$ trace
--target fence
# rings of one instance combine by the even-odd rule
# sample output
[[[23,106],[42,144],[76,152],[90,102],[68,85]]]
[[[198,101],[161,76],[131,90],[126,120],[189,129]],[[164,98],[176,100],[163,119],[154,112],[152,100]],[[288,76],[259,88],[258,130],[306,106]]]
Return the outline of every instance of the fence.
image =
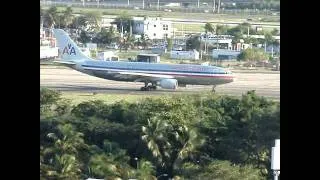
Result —
[[[142,2],[138,3],[139,2],[130,3],[129,5],[124,3],[122,4],[113,4],[105,2],[85,2],[84,4],[81,2],[66,2],[46,1],[40,1],[40,4],[46,6],[67,6],[78,7],[93,8],[120,9],[142,9],[143,7]],[[192,6],[187,8],[181,7],[166,7],[164,3],[160,3],[159,11],[164,11],[168,9],[169,9],[174,12],[191,13],[206,13],[204,12],[212,13],[212,7],[194,7]],[[220,9],[220,14],[229,14],[234,15],[238,14],[247,15],[271,15],[273,11],[267,9],[263,10],[251,9],[222,9],[224,8]],[[146,2],[145,5],[144,10],[154,11],[158,11],[158,7],[157,3],[150,3],[150,5],[146,5]]]

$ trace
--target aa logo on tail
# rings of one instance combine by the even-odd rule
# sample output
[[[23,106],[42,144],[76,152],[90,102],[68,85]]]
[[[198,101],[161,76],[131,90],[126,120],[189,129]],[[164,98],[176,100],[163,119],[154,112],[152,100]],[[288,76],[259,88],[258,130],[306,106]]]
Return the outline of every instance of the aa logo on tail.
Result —
[[[72,54],[76,55],[76,52],[74,48],[71,44],[68,44],[63,50],[62,54],[66,54],[71,55]]]

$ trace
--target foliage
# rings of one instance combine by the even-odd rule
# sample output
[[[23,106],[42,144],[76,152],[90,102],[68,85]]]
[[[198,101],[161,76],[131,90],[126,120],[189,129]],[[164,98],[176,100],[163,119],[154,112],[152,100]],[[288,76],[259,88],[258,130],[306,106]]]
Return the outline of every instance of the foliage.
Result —
[[[198,36],[193,36],[189,38],[188,38],[186,42],[186,46],[187,50],[191,50],[196,49],[198,51],[200,51],[201,47],[200,37]]]
[[[90,37],[86,31],[81,31],[80,36],[79,35],[78,41],[84,44],[90,42],[91,38]]]
[[[226,180],[237,180],[241,179],[252,180],[260,180],[264,179],[262,175],[260,174],[258,169],[255,169],[249,166],[246,166],[242,167],[238,165],[232,165],[230,162],[226,161],[215,161],[206,166],[202,173],[198,175],[200,179],[205,179]]]
[[[53,27],[54,25],[59,23],[59,17],[57,9],[54,5],[53,7],[51,7],[46,11],[44,13],[44,27]]]
[[[245,61],[255,62],[259,61],[268,60],[269,58],[269,57],[262,49],[252,48],[247,48],[247,49],[241,52],[238,57],[238,60]]]
[[[227,33],[228,27],[223,25],[217,25],[216,28],[216,34],[219,35],[225,35]]]
[[[45,89],[40,89],[40,109],[51,112],[51,116],[45,116],[40,119],[40,179],[85,179],[89,177],[113,179],[119,178],[126,179],[153,179],[167,173],[168,177],[161,176],[165,179],[169,178],[186,179],[265,179],[270,176],[270,149],[273,145],[275,139],[280,138],[280,109],[278,104],[256,95],[253,90],[239,98],[214,95],[194,95],[146,99],[136,103],[120,102],[113,104],[107,104],[102,101],[90,101],[81,103],[77,106],[71,107],[60,97],[59,93]]]
[[[115,42],[116,38],[116,35],[113,29],[114,28],[111,28],[108,30],[104,28],[102,28],[100,32],[97,33],[95,37],[94,37],[92,41],[95,43],[100,44],[109,44],[113,42]]]
[[[52,90],[44,88],[40,88],[40,112],[42,113],[46,111],[60,100],[60,98],[61,94],[59,92]]]
[[[96,31],[98,31],[100,28],[100,24],[102,16],[100,12],[98,11],[92,11],[85,14],[85,16],[87,21],[90,26],[89,30]]]
[[[167,38],[167,45],[168,43],[167,48],[170,52],[173,46],[173,43],[171,38]]]
[[[212,32],[210,33],[214,32],[214,29],[211,23],[207,22],[209,23],[206,23],[204,27],[205,31],[205,33]]]

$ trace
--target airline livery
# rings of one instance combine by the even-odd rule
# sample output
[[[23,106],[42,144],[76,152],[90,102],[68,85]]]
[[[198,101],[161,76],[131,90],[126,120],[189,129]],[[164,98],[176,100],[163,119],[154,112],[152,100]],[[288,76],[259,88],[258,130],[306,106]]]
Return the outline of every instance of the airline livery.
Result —
[[[155,63],[135,62],[113,61],[102,61],[93,59],[84,55],[67,33],[61,29],[54,29],[53,31],[56,38],[61,60],[55,61],[63,64],[83,73],[105,79],[118,81],[137,82],[144,82],[145,86],[140,88],[143,91],[155,90],[158,86],[164,89],[175,89],[179,86],[186,86],[187,84],[194,85],[213,85],[213,89],[217,85],[233,82],[233,76],[231,71],[219,67],[211,66],[183,64],[167,64]]]

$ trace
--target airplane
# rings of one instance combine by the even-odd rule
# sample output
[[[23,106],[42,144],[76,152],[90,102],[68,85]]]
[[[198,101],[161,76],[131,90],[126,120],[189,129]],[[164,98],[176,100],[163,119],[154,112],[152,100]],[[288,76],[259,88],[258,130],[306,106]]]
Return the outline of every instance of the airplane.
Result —
[[[137,82],[144,82],[144,86],[139,89],[142,91],[148,91],[155,90],[159,87],[166,89],[171,89],[175,90],[179,87],[186,87],[186,85],[213,85],[212,91],[215,91],[215,86],[233,82],[234,78],[232,72],[226,69],[214,66],[183,64],[168,64],[158,63],[136,62],[114,61],[104,61],[92,59],[84,54],[64,30],[60,29],[53,29],[53,33],[56,39],[58,48],[59,48],[60,60],[54,61],[69,67],[80,72],[93,76],[105,79],[118,81]]]

